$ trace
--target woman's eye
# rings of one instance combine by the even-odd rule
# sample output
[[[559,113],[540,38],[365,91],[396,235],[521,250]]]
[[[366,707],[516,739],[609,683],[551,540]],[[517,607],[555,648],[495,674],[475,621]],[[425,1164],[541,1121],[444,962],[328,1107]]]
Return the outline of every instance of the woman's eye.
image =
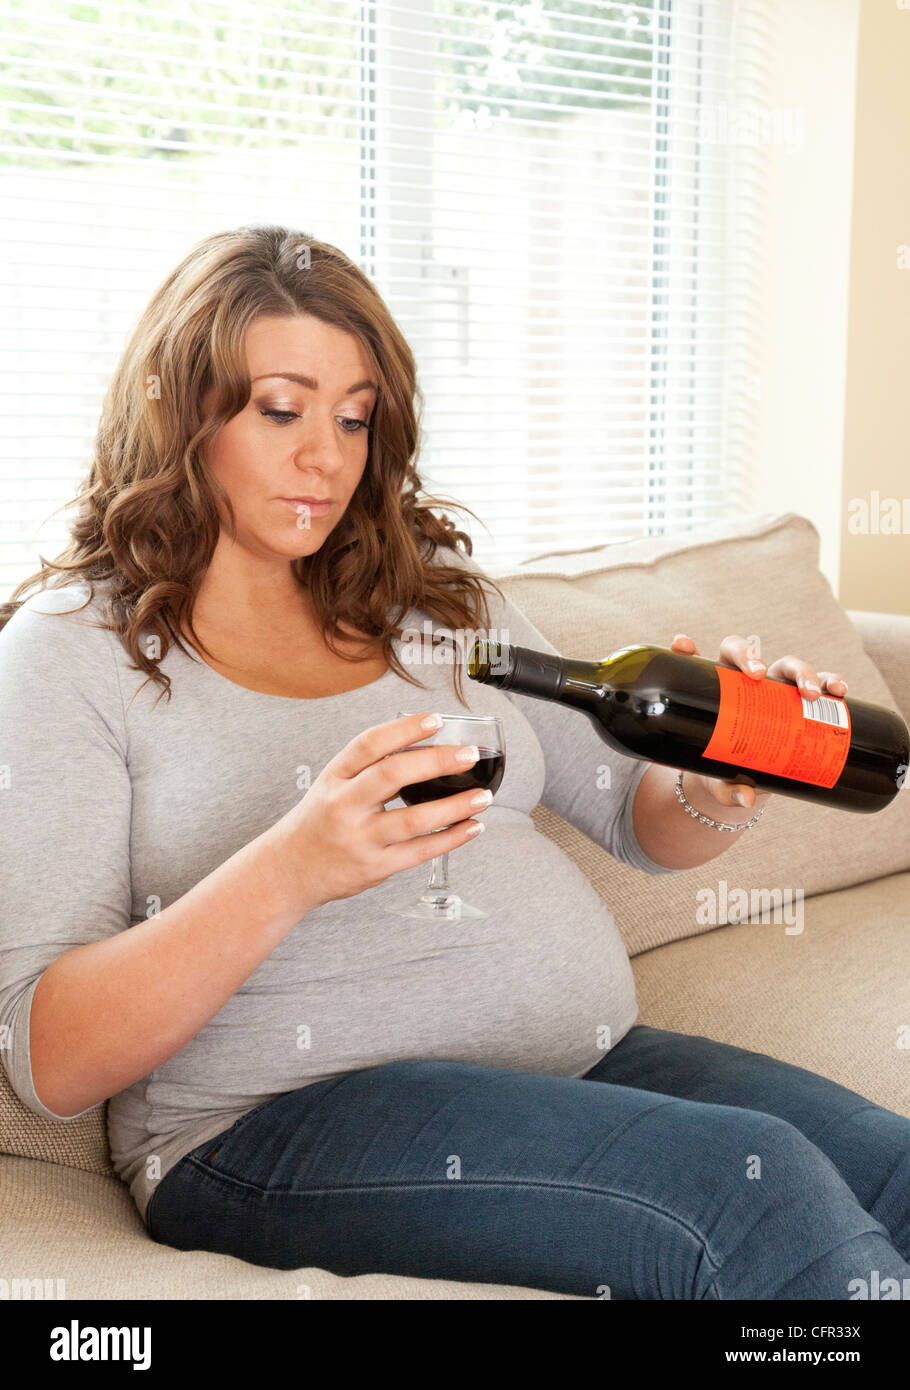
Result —
[[[277,423],[283,425],[299,417],[296,412],[271,409],[262,409],[259,414],[273,420]],[[342,425],[344,432],[353,435],[363,430],[369,430],[370,426],[362,420],[346,417],[337,417]],[[353,425],[355,428],[346,428]]]
[[[295,412],[266,409],[259,411],[261,415],[275,420],[282,425],[297,417]]]

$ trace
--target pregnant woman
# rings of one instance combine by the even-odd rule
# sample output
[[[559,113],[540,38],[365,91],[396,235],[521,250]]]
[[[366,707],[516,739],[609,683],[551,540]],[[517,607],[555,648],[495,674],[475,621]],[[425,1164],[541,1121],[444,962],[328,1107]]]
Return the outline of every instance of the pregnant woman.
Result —
[[[402,660],[409,632],[491,631],[523,646],[555,650],[470,559],[470,541],[420,492],[414,358],[376,289],[339,250],[282,227],[247,227],[206,238],[165,280],[146,309],[113,377],[67,550],[19,587],[1,613],[0,759],[11,768],[0,806],[0,1056],[24,1105],[53,1121],[77,1116],[107,1101],[111,1156],[156,1242],[230,1254],[264,1266],[420,1275],[635,1300],[849,1298],[854,1279],[910,1279],[910,1121],[810,1072],[744,1049],[637,1025],[632,972],[611,912],[576,865],[535,828],[529,815],[539,800],[645,875],[673,872],[712,860],[740,836],[689,817],[674,796],[674,771],[616,754],[584,720],[537,700],[466,682],[461,664]],[[464,768],[462,747],[426,745],[435,711],[499,716],[507,746],[505,779],[486,810],[467,791],[407,808],[397,793],[408,784]],[[488,916],[427,923],[384,911],[420,892],[432,855],[451,850],[459,892]],[[686,773],[686,796],[705,817],[746,827],[770,796]],[[840,693],[840,677],[782,657],[769,674]],[[747,641],[728,637],[719,659],[749,670]]]

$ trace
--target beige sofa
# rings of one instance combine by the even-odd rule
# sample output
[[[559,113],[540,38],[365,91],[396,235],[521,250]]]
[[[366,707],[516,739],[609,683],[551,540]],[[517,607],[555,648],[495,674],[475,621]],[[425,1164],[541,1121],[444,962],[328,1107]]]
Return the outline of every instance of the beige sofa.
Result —
[[[654,877],[617,863],[582,834],[539,805],[534,823],[576,860],[609,904],[633,959],[642,1023],[739,1044],[818,1071],[905,1115],[910,1111],[910,1014],[910,796],[909,790],[874,816],[843,812],[778,795],[759,823],[715,861],[680,874]],[[715,657],[726,633],[758,634],[766,660],[791,652],[846,677],[850,696],[897,708],[910,721],[910,616],[842,611],[818,567],[818,534],[807,518],[785,514],[749,516],[688,532],[544,557],[497,578],[506,592],[560,651],[589,659],[636,640],[669,646],[676,631],[687,631],[704,655]],[[127,1191],[110,1167],[102,1107],[71,1123],[52,1124],[23,1109],[0,1067],[0,1279],[54,1279],[67,1298],[539,1299],[565,1297],[548,1291],[371,1274],[345,1279],[312,1267],[278,1272],[228,1257],[164,1248],[147,1237]],[[757,890],[785,905],[777,920],[742,920],[741,901]]]

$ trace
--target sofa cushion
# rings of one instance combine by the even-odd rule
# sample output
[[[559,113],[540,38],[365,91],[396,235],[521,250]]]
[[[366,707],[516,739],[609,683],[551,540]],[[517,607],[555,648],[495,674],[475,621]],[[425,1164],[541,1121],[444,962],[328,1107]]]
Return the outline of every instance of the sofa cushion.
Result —
[[[789,513],[754,515],[700,526],[698,531],[641,539],[541,558],[506,573],[489,570],[504,592],[562,654],[594,660],[636,641],[669,647],[678,630],[692,636],[701,655],[716,659],[722,639],[730,633],[760,636],[762,656],[767,662],[792,653],[821,668],[844,674],[850,696],[898,710],[898,703],[818,568],[819,534],[808,518]],[[652,876],[613,860],[606,852],[541,806],[534,813],[535,823],[577,861],[613,911],[631,955],[707,931],[715,925],[701,909],[700,891],[723,877],[733,887],[809,897],[910,868],[910,791],[899,794],[885,810],[870,815],[835,809],[780,795],[772,797],[760,822],[705,865],[670,875]],[[566,710],[567,728],[586,715]]]
[[[0,1064],[0,1152],[32,1158],[101,1174],[113,1174],[106,1128],[106,1103],[70,1121],[51,1121],[27,1109],[12,1089],[4,1067]]]
[[[802,932],[788,933],[783,923],[755,922],[728,926],[640,954],[632,961],[639,1007],[638,1022],[690,1035],[701,1035],[769,1055],[832,1079],[881,1106],[910,1118],[910,908],[910,873],[902,873],[816,897],[805,903]]]
[[[234,1257],[199,1251],[182,1251],[154,1242],[146,1232],[126,1187],[117,1179],[22,1158],[0,1157],[0,1221],[4,1277],[62,1280],[49,1286],[52,1295],[75,1299],[177,1299],[474,1300],[579,1299],[577,1295],[514,1286],[378,1274],[344,1277],[316,1268],[280,1270],[258,1266]]]

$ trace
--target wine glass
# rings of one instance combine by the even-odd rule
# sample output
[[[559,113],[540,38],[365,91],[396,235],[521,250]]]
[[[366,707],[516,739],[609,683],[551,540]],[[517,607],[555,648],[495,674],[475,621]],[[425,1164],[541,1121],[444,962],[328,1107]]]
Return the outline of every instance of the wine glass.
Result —
[[[437,744],[450,745],[477,745],[480,757],[469,767],[449,774],[436,775],[402,786],[398,795],[408,806],[424,803],[463,791],[488,789],[495,794],[501,783],[505,768],[505,737],[501,719],[495,716],[459,715],[445,716],[438,730],[416,743],[414,747]],[[463,901],[452,889],[448,881],[448,851],[432,859],[426,891],[416,900],[387,907],[385,911],[392,915],[429,921],[454,920],[461,918],[486,918],[488,913]],[[410,712],[399,710],[397,718],[407,717]]]

